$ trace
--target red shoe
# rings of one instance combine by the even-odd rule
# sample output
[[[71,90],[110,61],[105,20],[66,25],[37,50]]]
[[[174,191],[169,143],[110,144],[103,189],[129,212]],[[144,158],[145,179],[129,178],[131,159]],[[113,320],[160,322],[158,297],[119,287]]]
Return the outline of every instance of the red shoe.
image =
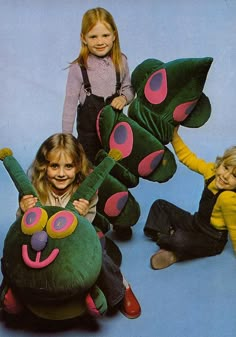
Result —
[[[132,291],[131,287],[129,286],[130,287],[126,288],[124,297],[122,303],[120,311],[124,314],[127,318],[134,319],[140,316],[141,312],[141,308],[139,303],[137,299]]]

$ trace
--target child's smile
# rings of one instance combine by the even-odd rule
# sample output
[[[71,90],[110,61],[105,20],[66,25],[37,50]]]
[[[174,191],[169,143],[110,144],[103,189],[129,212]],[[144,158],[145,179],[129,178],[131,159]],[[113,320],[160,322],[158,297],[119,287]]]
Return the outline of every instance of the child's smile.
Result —
[[[234,173],[235,169],[236,168],[232,166],[228,166],[224,165],[224,161],[216,170],[216,177],[215,179],[216,183],[216,187],[219,189],[231,190],[235,190],[236,188],[236,177]]]
[[[113,46],[113,43],[115,39],[115,36],[110,27],[110,31],[103,23],[99,22],[83,37],[82,38],[83,42],[86,44],[90,52],[91,53],[99,57],[103,57],[107,55],[111,50]]]
[[[47,168],[47,178],[52,187],[54,192],[59,195],[65,193],[74,181],[76,177],[76,169],[74,164],[71,158],[66,154],[62,152],[61,153],[51,154],[49,156],[48,161],[49,159],[49,164]]]

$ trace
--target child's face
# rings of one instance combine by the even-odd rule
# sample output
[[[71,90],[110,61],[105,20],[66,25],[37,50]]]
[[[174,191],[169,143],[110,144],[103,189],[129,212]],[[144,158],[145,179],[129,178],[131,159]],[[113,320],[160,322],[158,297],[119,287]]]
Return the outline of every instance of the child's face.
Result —
[[[215,178],[216,183],[216,187],[221,190],[222,189],[228,190],[232,190],[236,189],[236,177],[234,173],[235,167],[233,166],[226,166],[223,161],[223,163],[216,169],[216,180]]]
[[[48,158],[49,162],[46,173],[47,178],[52,187],[53,190],[56,194],[61,195],[65,193],[70,187],[75,180],[77,171],[74,163],[73,162],[72,158],[65,153],[60,151],[61,152],[49,153]]]
[[[113,43],[115,39],[115,35],[112,30],[113,29],[108,29],[103,23],[99,22],[85,35],[86,36],[81,37],[83,42],[87,45],[88,48],[90,53],[94,55],[99,57],[103,57],[107,55],[111,50],[113,46]]]

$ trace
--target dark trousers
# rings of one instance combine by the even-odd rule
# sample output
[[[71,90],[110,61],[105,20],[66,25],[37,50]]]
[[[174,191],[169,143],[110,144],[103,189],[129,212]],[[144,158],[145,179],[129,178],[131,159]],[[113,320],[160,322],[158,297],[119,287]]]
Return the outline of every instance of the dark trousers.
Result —
[[[87,132],[79,130],[78,133],[79,133],[78,138],[79,142],[81,143],[83,147],[87,157],[92,164],[95,164],[95,159],[96,155],[98,152],[102,147],[96,132]]]
[[[145,235],[156,241],[160,248],[166,249],[175,252],[175,253],[179,260],[185,260],[200,257],[217,255],[222,252],[227,241],[227,236],[225,235],[220,239],[216,239],[213,235],[207,234],[198,226],[194,223],[194,216],[190,213],[164,200],[155,200],[150,209],[144,229]],[[212,233],[217,230],[211,226]]]
[[[111,241],[107,238],[104,235],[100,240],[102,246],[103,256],[101,272],[97,281],[97,284],[104,294],[107,300],[108,308],[112,308],[119,304],[122,300],[125,294],[125,288],[123,284],[123,276],[119,268],[121,256],[118,255],[121,254],[119,249],[114,242]]]

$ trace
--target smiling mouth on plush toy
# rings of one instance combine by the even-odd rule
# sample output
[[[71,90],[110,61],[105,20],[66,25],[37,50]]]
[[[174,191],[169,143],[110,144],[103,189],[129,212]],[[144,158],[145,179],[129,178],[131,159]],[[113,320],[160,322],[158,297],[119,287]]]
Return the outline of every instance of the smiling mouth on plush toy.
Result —
[[[35,261],[31,260],[28,254],[28,250],[27,245],[22,245],[22,257],[25,264],[30,267],[36,269],[40,269],[45,267],[52,263],[56,258],[59,253],[59,249],[57,248],[53,249],[53,250],[51,253],[45,260],[41,261],[40,262],[41,252],[39,251],[37,252]]]

